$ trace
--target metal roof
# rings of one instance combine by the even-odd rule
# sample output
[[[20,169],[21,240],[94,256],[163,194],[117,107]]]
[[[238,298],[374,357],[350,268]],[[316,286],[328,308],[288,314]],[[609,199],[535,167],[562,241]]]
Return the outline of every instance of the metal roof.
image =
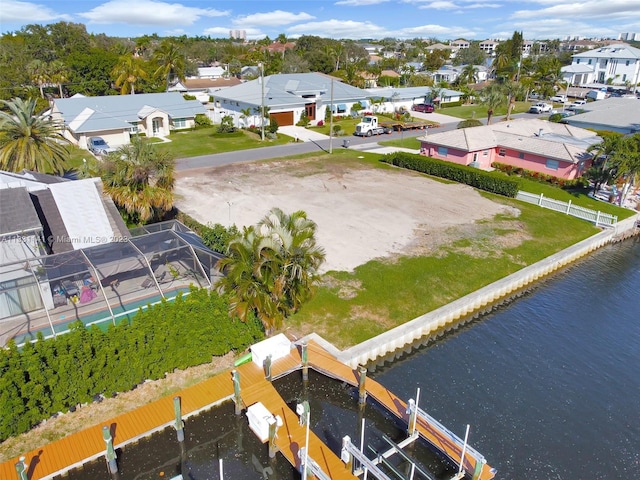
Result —
[[[141,112],[148,112],[150,108],[165,112],[172,118],[184,118],[207,113],[200,102],[196,100],[185,100],[180,92],[167,92],[144,94],[86,97],[76,97],[54,100],[54,110],[59,111],[70,129],[77,133],[86,133],[105,130],[130,128],[132,124],[139,121]]]
[[[640,49],[631,46],[627,44],[614,44],[607,46],[583,52],[572,55],[572,57],[592,58],[635,59],[640,59]]]

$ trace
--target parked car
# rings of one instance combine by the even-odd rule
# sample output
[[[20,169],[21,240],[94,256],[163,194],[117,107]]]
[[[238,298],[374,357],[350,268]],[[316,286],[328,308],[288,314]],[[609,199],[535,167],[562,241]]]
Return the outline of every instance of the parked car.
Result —
[[[116,151],[116,149],[108,145],[106,141],[101,137],[90,137],[88,140],[88,147],[89,151],[90,151],[96,155],[105,155]]]
[[[564,95],[557,95],[550,97],[550,99],[548,99],[552,102],[559,103],[564,103],[567,101],[567,97]]]
[[[426,104],[422,103],[423,104],[415,104],[412,106],[412,110],[419,112],[426,113],[430,113],[434,112],[434,105],[430,104]]]
[[[532,106],[539,108],[542,113],[552,112],[551,111],[553,107],[552,106],[552,105],[542,102],[540,102],[535,104]]]
[[[567,105],[566,109],[572,111],[578,110],[585,106],[588,102],[585,100],[576,100],[568,106]]]

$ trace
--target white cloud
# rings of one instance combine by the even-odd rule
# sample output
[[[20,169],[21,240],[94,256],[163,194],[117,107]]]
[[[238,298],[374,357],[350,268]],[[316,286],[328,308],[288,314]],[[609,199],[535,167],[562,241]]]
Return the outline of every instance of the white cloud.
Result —
[[[0,25],[12,23],[23,24],[29,24],[62,21],[71,21],[70,15],[58,13],[43,5],[29,2],[16,1],[10,0],[2,0],[0,12]]]
[[[423,4],[418,7],[421,9],[426,9],[445,10],[459,8],[457,5],[452,2],[443,0],[439,0],[433,1],[427,4]]]
[[[500,4],[494,3],[472,3],[463,7],[466,9],[487,8],[499,8],[503,5]]]
[[[375,5],[388,2],[390,0],[341,0],[336,2],[335,1],[335,5],[346,6],[352,6],[357,7]]]
[[[384,28],[369,22],[363,22],[348,20],[343,20],[331,19],[331,20],[316,22],[310,22],[293,26],[288,29],[287,34],[291,33],[291,38],[295,35],[314,35],[333,38],[357,39],[365,37],[376,38],[382,38],[386,36],[391,36],[392,32]],[[396,35],[394,30],[393,35]]]
[[[578,6],[573,2],[561,1],[557,0],[553,1],[542,0],[537,3],[551,6],[544,8],[538,8],[534,10],[519,10],[513,13],[512,18],[564,17],[577,20],[578,22],[586,18],[595,18],[602,20],[609,18],[638,18],[640,15],[640,7],[637,0],[612,0],[602,1],[588,0],[582,3]]]
[[[411,27],[402,29],[399,33],[403,38],[426,37],[455,38],[461,37],[470,38],[475,38],[478,32],[475,31],[466,27],[457,27],[459,26],[448,27],[440,25],[422,25],[424,26]]]
[[[230,12],[211,9],[193,8],[177,3],[169,3],[152,0],[113,0],[78,15],[95,24],[104,24],[119,23],[131,25],[187,26],[195,23],[203,17],[215,17],[228,16]]]
[[[275,27],[284,25],[288,25],[294,23],[313,19],[316,17],[303,12],[297,14],[279,10],[270,12],[258,13],[238,17],[233,20],[233,23],[239,27],[247,25],[248,26],[266,26]]]

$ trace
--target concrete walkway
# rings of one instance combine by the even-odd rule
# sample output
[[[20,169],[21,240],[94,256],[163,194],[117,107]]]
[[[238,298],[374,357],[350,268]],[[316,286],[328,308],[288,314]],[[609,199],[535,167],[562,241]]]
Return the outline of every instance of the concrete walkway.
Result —
[[[318,141],[329,139],[329,136],[325,135],[309,129],[303,127],[290,125],[292,126],[283,126],[278,128],[278,132],[296,139],[301,142]]]

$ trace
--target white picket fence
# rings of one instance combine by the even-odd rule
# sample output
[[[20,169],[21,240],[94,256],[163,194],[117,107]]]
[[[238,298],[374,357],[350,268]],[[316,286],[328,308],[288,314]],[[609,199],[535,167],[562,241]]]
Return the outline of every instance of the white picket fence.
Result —
[[[537,195],[522,191],[519,191],[516,197],[516,199],[560,212],[595,223],[596,226],[614,226],[617,222],[617,216],[573,205],[571,201],[565,202],[556,200],[546,197],[542,194]]]

